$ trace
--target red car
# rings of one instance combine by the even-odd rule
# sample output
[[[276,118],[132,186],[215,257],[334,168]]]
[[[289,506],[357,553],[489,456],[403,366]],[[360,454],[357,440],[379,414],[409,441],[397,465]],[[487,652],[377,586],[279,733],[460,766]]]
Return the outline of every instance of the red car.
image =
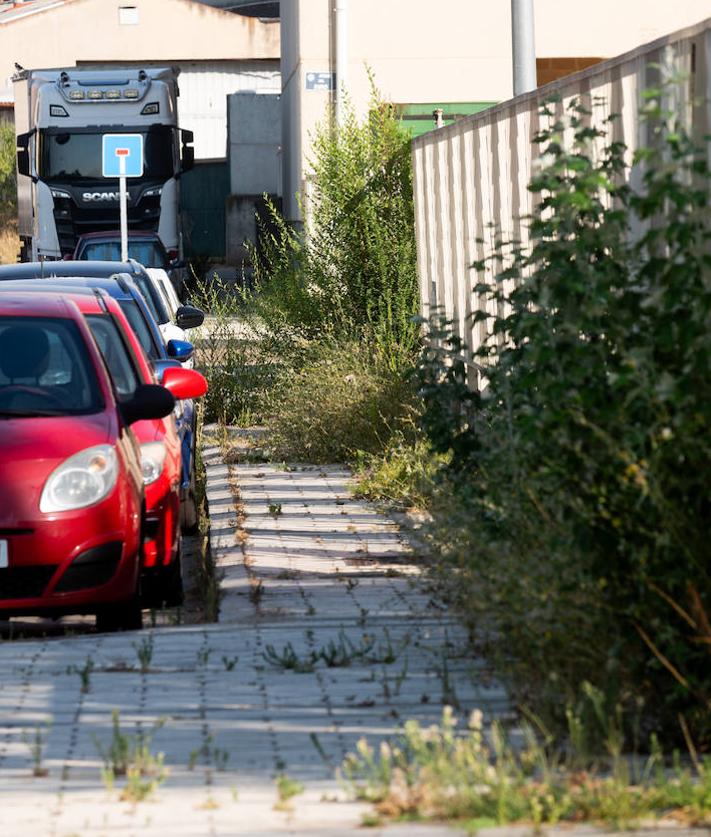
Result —
[[[182,603],[183,594],[180,529],[181,445],[173,414],[163,419],[138,422],[131,427],[140,444],[142,472],[145,489],[145,514],[143,524],[143,548],[141,598],[144,606],[176,606]],[[85,317],[110,371],[119,399],[130,397],[139,384],[155,383],[154,372],[136,336],[117,301],[102,291],[86,291],[83,295],[72,287],[71,297]],[[175,361],[175,367],[169,366],[162,371],[161,383],[179,400],[198,398],[207,392],[207,381],[199,372],[184,369]]]
[[[172,414],[175,398],[164,386],[140,383],[128,397],[121,399],[87,324],[76,304],[57,295],[1,292],[0,297],[0,614],[36,614],[95,613],[99,630],[141,627],[139,582],[144,496],[140,449],[130,426],[141,420],[159,419]]]

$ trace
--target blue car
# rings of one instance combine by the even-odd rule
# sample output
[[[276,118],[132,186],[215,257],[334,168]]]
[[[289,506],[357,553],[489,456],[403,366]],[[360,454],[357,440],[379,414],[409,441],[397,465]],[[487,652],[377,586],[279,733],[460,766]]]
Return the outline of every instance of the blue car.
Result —
[[[39,262],[0,266],[0,283],[31,279],[45,282],[53,290],[70,289],[80,287],[102,289],[116,299],[153,365],[160,381],[163,370],[168,366],[174,366],[187,360],[192,356],[194,349],[192,344],[186,341],[172,340],[164,345],[159,328],[143,295],[130,273],[122,272],[105,275],[108,266],[127,266],[122,263],[96,262]],[[180,401],[176,407],[176,419],[181,440],[182,464],[181,507],[181,523],[184,531],[193,530],[197,524],[197,510],[195,492],[195,412],[193,400]],[[80,264],[85,270],[76,271]],[[9,285],[3,285],[4,289],[9,289]]]

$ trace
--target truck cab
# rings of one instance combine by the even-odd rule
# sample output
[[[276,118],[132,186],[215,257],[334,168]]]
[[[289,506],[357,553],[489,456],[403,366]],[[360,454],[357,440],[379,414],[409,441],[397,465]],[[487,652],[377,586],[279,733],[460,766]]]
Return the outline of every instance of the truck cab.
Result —
[[[127,180],[128,230],[157,232],[171,259],[182,255],[179,213],[179,177],[193,164],[192,132],[179,130],[177,111],[177,68],[115,68],[108,70],[73,68],[54,70],[23,70],[14,77],[18,158],[18,218],[23,260],[59,259],[72,254],[80,234],[118,229],[119,221],[119,181],[102,177],[102,137],[107,134],[142,134],[144,151],[143,176]]]

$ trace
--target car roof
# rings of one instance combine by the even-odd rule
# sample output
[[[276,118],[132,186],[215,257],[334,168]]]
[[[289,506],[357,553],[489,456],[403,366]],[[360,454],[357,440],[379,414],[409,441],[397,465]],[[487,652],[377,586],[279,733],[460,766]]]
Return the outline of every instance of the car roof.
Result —
[[[26,287],[35,282],[46,288],[51,286],[67,293],[75,292],[92,294],[95,289],[100,289],[116,298],[134,298],[132,291],[135,287],[127,274],[113,274],[109,276],[96,277],[76,275],[69,273],[58,275],[46,274],[40,277],[31,273],[26,276],[3,280],[0,286],[1,290],[22,285]],[[138,294],[138,288],[134,289]]]
[[[72,260],[35,262],[0,266],[0,281],[15,279],[44,278],[53,276],[90,277],[96,279],[104,278],[121,273],[130,275],[145,272],[144,267],[134,260],[130,259],[126,262],[117,261],[94,261]]]
[[[124,273],[103,277],[64,275],[58,276],[46,275],[42,277],[31,271],[24,276],[12,276],[11,279],[1,266],[0,269],[0,290],[14,286],[21,288],[24,283],[36,282],[44,288],[69,294],[82,292],[90,294],[97,288],[104,290],[112,297],[119,300],[131,300],[140,308],[142,317],[151,335],[151,341],[157,357],[167,358],[166,351],[160,331],[140,291],[130,276]],[[70,264],[67,262],[52,262],[51,264]]]
[[[71,300],[79,309],[83,313],[101,313],[109,311],[113,313],[120,309],[117,301],[113,298],[103,289],[87,287],[76,287],[47,280],[16,280],[0,284],[0,293],[45,294],[49,291],[56,294],[62,298]]]
[[[58,295],[37,295],[30,291],[26,292],[14,289],[6,291],[0,287],[0,315],[7,316],[47,316],[77,319],[78,313],[76,305]]]

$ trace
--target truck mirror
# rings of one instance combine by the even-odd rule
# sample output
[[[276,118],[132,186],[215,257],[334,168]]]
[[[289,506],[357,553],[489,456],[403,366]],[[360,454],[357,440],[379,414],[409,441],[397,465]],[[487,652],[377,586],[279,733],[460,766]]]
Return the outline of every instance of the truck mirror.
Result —
[[[35,131],[17,135],[16,145],[17,161],[17,168],[18,174],[26,176],[31,176],[29,145],[30,138]]]
[[[181,174],[190,170],[194,167],[194,149],[192,146],[194,135],[192,131],[183,129],[182,128],[181,133]]]

